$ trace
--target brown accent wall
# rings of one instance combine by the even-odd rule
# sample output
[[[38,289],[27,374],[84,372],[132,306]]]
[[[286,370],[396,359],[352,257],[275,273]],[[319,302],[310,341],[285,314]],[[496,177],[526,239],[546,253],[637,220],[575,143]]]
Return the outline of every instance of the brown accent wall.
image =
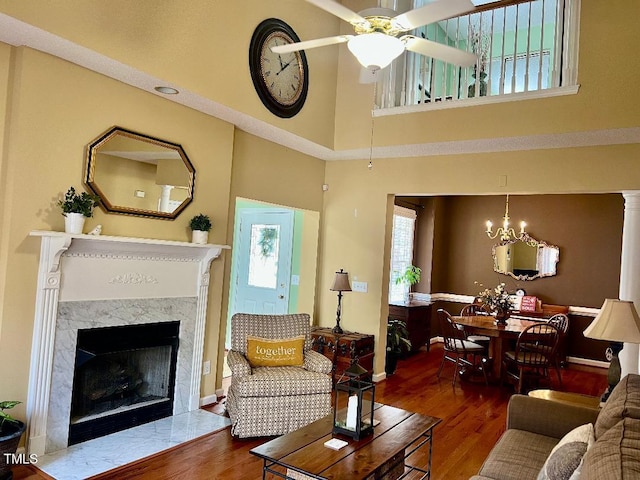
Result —
[[[474,281],[491,287],[500,282],[505,282],[510,292],[521,286],[529,294],[538,296],[545,303],[600,308],[605,298],[618,298],[624,202],[621,194],[587,194],[583,195],[542,195],[510,196],[509,212],[512,225],[518,225],[521,220],[527,221],[527,232],[533,237],[559,247],[560,255],[557,276],[517,282],[512,276],[494,273],[491,250],[496,241],[489,239],[484,232],[486,219],[499,225],[504,214],[505,196],[461,196],[441,197],[436,215],[433,253],[432,292],[438,292],[475,295],[480,290]],[[422,257],[430,245],[417,238],[417,252]]]
[[[557,276],[517,282],[513,277],[494,272],[491,250],[496,241],[489,239],[484,232],[486,219],[500,225],[505,209],[505,196],[457,196],[420,198],[412,197],[410,201],[415,205],[423,204],[425,208],[417,207],[416,248],[414,257],[419,267],[431,270],[431,290],[423,289],[428,281],[424,278],[415,291],[426,293],[446,293],[475,295],[482,289],[475,281],[489,287],[505,281],[509,292],[521,287],[529,294],[537,296],[545,303],[600,308],[605,298],[618,298],[621,255],[624,200],[621,194],[565,195],[510,195],[509,207],[511,223],[517,227],[521,220],[527,221],[527,232],[535,238],[560,247],[560,257]],[[603,342],[585,339],[581,333],[592,319],[572,315],[567,352],[572,356],[604,360]],[[447,303],[436,307],[450,308],[452,313],[457,313],[461,305]],[[431,332],[439,332],[435,313]],[[396,203],[402,204],[406,197],[397,197]],[[434,210],[434,218],[427,213]]]

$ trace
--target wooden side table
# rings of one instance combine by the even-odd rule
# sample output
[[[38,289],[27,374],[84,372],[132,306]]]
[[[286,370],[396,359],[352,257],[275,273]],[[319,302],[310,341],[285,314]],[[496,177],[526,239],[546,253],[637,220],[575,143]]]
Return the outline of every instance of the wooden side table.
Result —
[[[373,376],[374,350],[375,344],[373,335],[362,334],[354,332],[345,332],[342,334],[336,334],[332,332],[332,328],[313,327],[311,332],[312,344],[312,349],[324,355],[332,361],[333,365],[333,384],[340,378],[345,370],[349,368],[356,359],[363,368],[367,370],[369,376]]]
[[[592,396],[575,393],[563,392],[546,389],[539,389],[537,390],[533,390],[529,392],[528,396],[576,406],[581,406],[596,409],[600,409],[600,398]]]
[[[401,303],[389,304],[389,318],[401,320],[407,324],[407,329],[409,333],[409,338],[412,344],[411,352],[417,352],[422,346],[426,346],[428,352],[430,348],[431,330],[431,303],[416,301],[411,301],[406,303]]]

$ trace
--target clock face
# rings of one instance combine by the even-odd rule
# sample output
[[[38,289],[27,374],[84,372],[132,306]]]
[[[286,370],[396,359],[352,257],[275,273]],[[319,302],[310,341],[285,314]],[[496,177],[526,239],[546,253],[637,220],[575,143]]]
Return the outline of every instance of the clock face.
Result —
[[[303,51],[280,54],[272,52],[271,47],[298,42],[299,38],[287,24],[277,19],[266,19],[256,29],[252,38],[249,54],[249,60],[252,79],[258,95],[267,108],[273,113],[284,118],[292,117],[299,112],[305,102],[308,88],[308,65]]]

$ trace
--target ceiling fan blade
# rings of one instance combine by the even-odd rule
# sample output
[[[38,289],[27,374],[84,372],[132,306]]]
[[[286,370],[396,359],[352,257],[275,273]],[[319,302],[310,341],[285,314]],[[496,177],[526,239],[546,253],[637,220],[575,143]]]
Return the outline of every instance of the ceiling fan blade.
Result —
[[[271,50],[275,53],[286,53],[319,47],[342,43],[349,41],[354,35],[340,35],[338,36],[328,37],[317,39],[281,45],[272,48]]]
[[[421,26],[437,22],[441,20],[458,16],[471,11],[475,8],[470,0],[439,0],[416,9],[407,12],[394,17],[394,21],[405,31],[411,30]]]
[[[475,54],[452,47],[428,40],[409,35],[407,35],[400,38],[405,44],[405,48],[410,51],[434,58],[459,66],[468,67],[476,64],[479,58]]]
[[[360,24],[368,24],[368,21],[357,13],[354,12],[348,8],[337,2],[332,0],[305,0],[308,2],[332,14],[353,25]]]

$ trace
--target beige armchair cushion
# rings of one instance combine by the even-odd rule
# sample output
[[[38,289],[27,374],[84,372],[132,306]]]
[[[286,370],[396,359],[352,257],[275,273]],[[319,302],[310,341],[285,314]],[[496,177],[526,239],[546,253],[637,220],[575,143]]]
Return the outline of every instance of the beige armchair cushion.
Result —
[[[630,417],[636,419],[640,419],[640,375],[626,375],[612,391],[606,403],[600,412],[597,420],[595,424],[595,436],[597,440],[609,429],[626,417]]]

